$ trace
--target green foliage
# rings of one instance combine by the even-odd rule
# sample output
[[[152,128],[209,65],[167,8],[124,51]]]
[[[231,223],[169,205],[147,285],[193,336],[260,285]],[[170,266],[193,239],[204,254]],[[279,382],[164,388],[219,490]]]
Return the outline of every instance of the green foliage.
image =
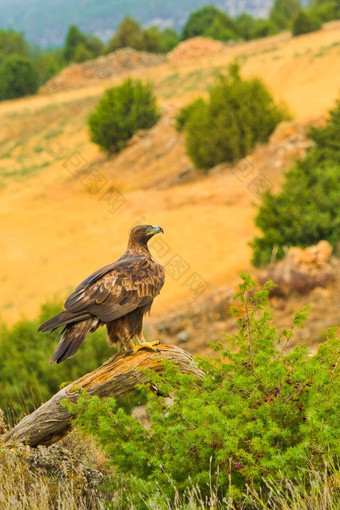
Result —
[[[297,246],[306,247],[325,239],[336,249],[340,236],[340,214],[339,210],[340,196],[340,142],[339,138],[340,120],[340,101],[338,101],[334,109],[330,111],[329,118],[325,127],[311,129],[310,136],[315,143],[315,147],[309,151],[305,159],[298,161],[287,173],[280,193],[275,195],[270,192],[264,194],[256,219],[256,224],[262,232],[262,237],[256,237],[253,243],[253,263],[258,266],[269,262],[272,251],[276,246],[278,259],[284,256],[284,247]]]
[[[178,132],[182,132],[184,130],[187,123],[191,115],[194,111],[197,108],[199,112],[203,110],[206,104],[204,100],[205,99],[199,98],[198,99],[190,103],[182,108],[176,116],[175,120],[176,122],[176,129]]]
[[[73,61],[78,63],[83,62],[89,60],[93,58],[93,53],[87,48],[85,44],[81,43],[76,46],[73,57]]]
[[[61,383],[75,380],[81,376],[96,368],[109,357],[113,354],[113,348],[108,346],[105,336],[105,330],[101,328],[87,338],[75,357],[59,365],[49,365],[49,360],[58,341],[58,333],[37,333],[37,327],[43,322],[60,311],[61,306],[54,303],[48,303],[42,307],[40,316],[38,320],[23,320],[10,327],[0,324],[0,408],[3,409],[10,421],[16,421],[24,414],[31,412],[39,405],[57,392]]]
[[[292,27],[292,35],[296,36],[312,32],[318,30],[322,27],[320,20],[316,17],[314,13],[303,10],[300,10],[296,15],[293,20]]]
[[[28,59],[34,70],[27,71],[27,62],[25,59],[25,65],[17,62],[11,72],[15,74],[14,82],[18,82],[18,92],[15,92],[14,97],[19,97],[28,93],[33,93],[37,90],[36,86],[32,84],[32,76],[37,73],[39,85],[44,83],[61,69],[62,65],[62,60],[60,57],[61,50],[51,50],[43,51],[39,48],[28,44],[23,35],[11,29],[7,30],[0,30],[0,65],[8,56],[19,56]],[[3,82],[5,78],[0,77],[1,87],[0,83],[0,89],[4,86]],[[26,92],[26,88],[25,84],[26,80],[30,92]],[[13,67],[13,59],[12,61],[12,69]]]
[[[0,100],[11,99],[33,94],[38,90],[39,84],[39,77],[37,72],[30,61],[26,58],[18,55],[12,54],[3,59],[0,64]]]
[[[327,122],[325,127],[312,127],[309,135],[316,145],[314,149],[310,152],[309,156],[313,156],[317,158],[318,161],[330,160],[340,164],[340,140],[339,136],[340,124],[340,99],[338,99],[334,108],[329,111]]]
[[[63,61],[62,50],[48,50],[44,52],[38,49],[31,58],[32,63],[37,72],[39,77],[39,81],[40,85],[44,83],[55,75],[62,69],[63,65]]]
[[[256,220],[256,224],[263,233],[262,237],[256,237],[253,243],[254,250],[253,263],[258,266],[268,263],[274,246],[278,248],[277,258],[283,258],[285,247],[296,246],[306,247],[315,244],[319,241],[326,239],[336,248],[340,234],[340,216],[339,211],[340,189],[340,165],[326,162],[306,168],[306,165],[298,163],[286,174],[285,181],[279,194],[275,196],[269,192],[264,195]]]
[[[159,117],[159,113],[151,84],[137,80],[127,79],[121,85],[106,90],[99,102],[95,110],[90,116],[88,120],[91,140],[108,153],[115,153],[121,151],[125,146],[128,139],[139,129],[149,129],[156,123]]]
[[[70,63],[71,61],[82,62],[82,61],[94,58],[100,55],[103,49],[103,43],[97,38],[92,35],[87,35],[83,33],[74,25],[70,25],[66,38],[63,53],[65,62]]]
[[[172,50],[179,42],[179,37],[175,30],[169,29],[162,31],[160,31],[157,26],[153,26],[143,30],[143,34],[144,46],[145,51],[156,53],[166,53]]]
[[[276,24],[279,29],[286,29],[290,27],[292,21],[295,16],[301,9],[301,5],[299,0],[276,0],[271,10],[270,15],[270,19]]]
[[[126,16],[123,21],[119,24],[118,29],[110,41],[106,50],[107,53],[114,51],[119,48],[129,47],[138,50],[144,50],[145,48],[143,32],[139,23],[130,17]]]
[[[127,47],[135,49],[139,51],[146,51],[156,53],[165,53],[172,50],[179,43],[179,37],[175,30],[167,29],[162,32],[155,26],[150,27],[143,30],[138,22],[128,16],[120,23],[117,31],[110,40],[105,50],[106,54],[112,52],[118,49]]]
[[[186,132],[186,146],[188,154],[198,168],[207,169],[221,162],[233,162],[247,155],[254,147],[256,143],[264,143],[280,121],[287,117],[286,113],[276,105],[268,90],[260,79],[243,80],[239,73],[239,67],[236,63],[229,66],[229,76],[221,75],[216,84],[210,91],[209,101],[195,101],[195,107],[188,105],[180,116],[185,118],[184,128]]]
[[[160,51],[162,36],[162,34],[160,30],[155,26],[151,26],[143,31],[143,35],[144,47],[146,51],[156,53]]]
[[[276,24],[270,19],[266,20],[267,19],[257,19],[259,20],[255,20],[255,24],[252,31],[251,36],[252,39],[254,39],[271,36],[276,34],[279,30]]]
[[[338,466],[340,451],[339,437],[340,389],[339,339],[335,337],[335,328],[329,331],[328,339],[312,357],[305,346],[286,352],[297,328],[302,328],[307,315],[306,309],[294,315],[292,327],[280,333],[273,326],[267,305],[268,293],[274,287],[270,281],[260,291],[254,292],[254,283],[249,275],[242,275],[243,281],[235,297],[239,305],[237,310],[239,331],[235,337],[226,337],[226,343],[215,344],[216,358],[196,359],[205,374],[201,381],[189,375],[180,373],[172,363],[163,361],[164,371],[160,374],[149,372],[150,385],[143,386],[147,401],[147,409],[150,425],[147,429],[117,406],[113,399],[88,398],[84,393],[73,410],[78,410],[77,423],[84,431],[93,435],[110,457],[115,473],[111,479],[111,485],[114,492],[124,486],[122,506],[132,502],[135,508],[153,508],[150,495],[158,492],[160,501],[168,500],[168,504],[157,508],[171,508],[176,497],[183,498],[194,488],[204,502],[215,494],[214,508],[226,501],[241,499],[248,486],[248,493],[260,490],[264,508],[266,499],[271,496],[271,490],[265,480],[270,478],[275,485],[288,482],[298,488],[304,478],[308,486],[308,477],[311,469],[327,471],[327,463],[331,460]],[[171,395],[171,404],[159,395]],[[246,508],[252,508],[250,499],[245,499]],[[157,395],[151,388],[157,386]]]
[[[249,14],[243,13],[235,20],[236,24],[236,30],[240,37],[245,40],[249,40],[273,35],[278,32],[278,28],[276,24],[270,19],[254,19]]]
[[[64,58],[67,63],[71,62],[74,58],[75,51],[79,44],[84,44],[85,46],[86,40],[85,35],[74,25],[70,25],[66,38],[64,48]]]
[[[90,51],[93,57],[98,57],[103,52],[104,46],[103,42],[98,38],[94,36],[91,34],[87,35],[86,36],[86,47],[88,51]]]
[[[247,41],[253,38],[253,32],[256,22],[256,21],[253,17],[246,13],[242,13],[242,14],[238,16],[235,20],[236,28],[237,32],[241,38]]]
[[[167,28],[169,29],[165,29],[162,33],[161,45],[159,49],[160,54],[161,53],[165,53],[169,52],[175,48],[178,44],[180,40],[178,33],[173,29]]]
[[[230,25],[217,17],[213,22],[205,31],[203,35],[204,37],[208,37],[212,39],[222,41],[237,40],[238,38],[234,31],[227,25]]]
[[[229,16],[213,6],[206,6],[191,13],[182,31],[182,40],[198,36],[202,36],[211,37],[215,39],[219,39],[218,35],[222,36],[222,40],[226,40],[232,37],[228,36],[231,35],[236,38],[235,30],[236,26],[233,20]]]
[[[340,0],[312,0],[310,3],[313,13],[323,22],[327,22],[336,19],[340,18]]]
[[[5,29],[0,29],[0,63],[3,58],[13,54],[19,55],[23,57],[28,57],[29,51],[28,45],[25,39],[23,34],[18,33],[11,29],[3,30]]]

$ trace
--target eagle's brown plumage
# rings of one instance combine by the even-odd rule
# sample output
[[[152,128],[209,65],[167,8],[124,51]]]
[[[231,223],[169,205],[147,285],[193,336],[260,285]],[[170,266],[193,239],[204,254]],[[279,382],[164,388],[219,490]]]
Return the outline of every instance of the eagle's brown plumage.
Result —
[[[163,231],[161,227],[148,225],[134,227],[131,231],[127,248],[123,256],[115,262],[98,270],[83,281],[67,299],[65,303],[65,310],[41,325],[37,331],[52,331],[64,325],[59,343],[50,361],[60,363],[76,353],[87,334],[94,331],[101,325],[106,325],[108,333],[108,339],[110,343],[118,343],[128,350],[134,347],[132,340],[135,336],[140,343],[144,344],[144,339],[142,335],[143,315],[150,311],[154,299],[159,293],[164,283],[165,271],[163,267],[153,260],[147,245],[148,240],[154,235]]]

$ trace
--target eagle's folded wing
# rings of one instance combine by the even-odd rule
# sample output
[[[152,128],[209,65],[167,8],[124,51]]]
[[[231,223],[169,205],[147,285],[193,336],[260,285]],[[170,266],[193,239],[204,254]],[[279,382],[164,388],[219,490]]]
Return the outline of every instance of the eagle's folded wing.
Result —
[[[101,269],[89,277],[81,284],[77,288],[69,297],[65,303],[65,309],[69,312],[77,313],[85,311],[97,317],[104,322],[112,321],[134,310],[139,307],[152,303],[153,299],[159,294],[164,282],[164,272],[163,268],[154,262],[145,258],[131,257]]]

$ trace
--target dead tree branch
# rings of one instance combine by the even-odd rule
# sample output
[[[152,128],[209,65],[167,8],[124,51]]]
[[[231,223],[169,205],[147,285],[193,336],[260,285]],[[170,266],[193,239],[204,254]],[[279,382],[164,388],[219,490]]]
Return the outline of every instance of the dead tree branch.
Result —
[[[114,356],[97,369],[75,381],[59,391],[50,400],[43,404],[31,414],[22,419],[15,427],[3,436],[0,440],[6,442],[15,440],[23,442],[33,447],[40,445],[50,445],[56,442],[66,435],[71,430],[72,415],[65,406],[60,403],[65,400],[71,403],[75,403],[81,391],[86,390],[90,396],[109,397],[117,398],[134,390],[137,385],[145,383],[148,379],[144,369],[150,369],[158,372],[162,371],[162,359],[168,359],[174,362],[183,373],[192,374],[199,378],[203,378],[203,372],[197,368],[191,355],[176,346],[158,345],[160,353],[142,349],[136,354],[124,357],[121,353]]]

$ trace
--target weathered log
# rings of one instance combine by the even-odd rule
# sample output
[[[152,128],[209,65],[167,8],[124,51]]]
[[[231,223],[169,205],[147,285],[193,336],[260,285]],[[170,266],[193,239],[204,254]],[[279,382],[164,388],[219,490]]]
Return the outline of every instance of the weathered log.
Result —
[[[175,346],[158,345],[159,352],[155,352],[144,349],[135,354],[126,356],[121,353],[115,355],[93,372],[85,375],[62,389],[48,401],[42,405],[31,414],[22,419],[13,429],[0,438],[0,441],[5,442],[16,440],[34,447],[40,445],[50,445],[56,442],[66,435],[71,430],[72,415],[66,407],[61,405],[61,401],[65,400],[71,403],[75,403],[81,390],[86,390],[90,396],[109,397],[117,398],[130,392],[138,385],[145,383],[148,379],[144,369],[151,369],[158,372],[162,371],[162,359],[168,359],[174,362],[183,373],[192,374],[199,378],[203,378],[203,372],[197,368],[191,355],[185,351]]]

